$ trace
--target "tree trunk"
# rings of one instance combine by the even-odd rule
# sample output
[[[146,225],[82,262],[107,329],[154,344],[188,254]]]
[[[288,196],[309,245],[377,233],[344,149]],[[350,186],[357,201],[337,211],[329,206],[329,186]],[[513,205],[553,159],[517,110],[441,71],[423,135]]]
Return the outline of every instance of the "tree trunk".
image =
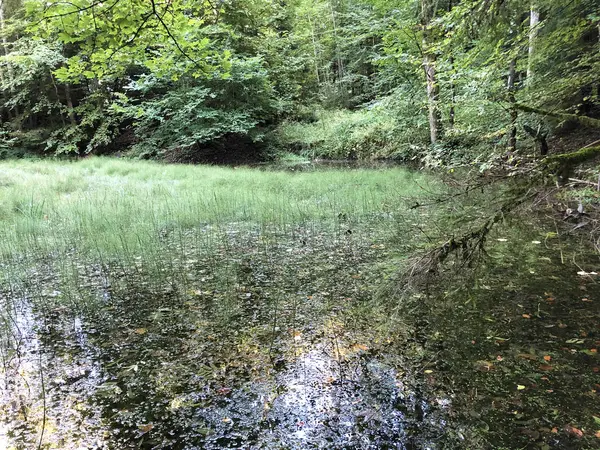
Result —
[[[431,144],[436,144],[441,136],[441,117],[438,104],[439,92],[439,87],[437,83],[436,65],[436,59],[434,54],[426,53],[424,57],[424,67],[426,76],[428,105],[428,112],[430,131],[430,138]]]
[[[71,124],[71,125],[75,126],[77,124],[72,100],[70,84],[69,83],[65,83],[65,97],[67,104],[69,120]]]
[[[431,51],[431,41],[433,40],[431,32],[428,28],[435,15],[435,6],[437,3],[430,0],[421,0],[421,23],[423,30],[423,43],[422,47],[423,57],[423,63],[426,79],[428,106],[428,113],[430,132],[430,140],[431,144],[436,144],[442,135],[441,116],[438,103],[439,95],[439,86],[437,81],[436,62],[436,57],[435,53]]]
[[[318,57],[317,45],[315,35],[315,29],[312,21],[309,14],[308,18],[309,24],[311,28],[312,42],[313,46],[314,60],[315,72],[317,80],[317,84],[320,85],[321,83],[319,72]]]
[[[509,147],[512,152],[516,151],[517,141],[517,131],[516,124],[518,116],[516,105],[515,90],[516,68],[516,58],[512,58],[510,62],[509,69],[508,81],[507,85],[509,94],[509,101],[511,104],[511,127],[509,133]]]
[[[9,53],[8,48],[8,43],[6,37],[4,33],[5,29],[5,4],[4,0],[0,0],[0,30],[2,34],[2,46],[4,55],[6,58],[6,62],[7,72],[6,72],[8,83],[10,84],[9,91],[12,94],[14,91],[13,81],[14,79],[14,74],[8,58]],[[15,115],[17,118],[17,125],[19,132],[22,128],[21,119],[18,119],[18,117],[20,114],[18,106],[15,106]],[[8,110],[8,114],[10,120],[12,117],[12,111]],[[4,75],[3,77],[3,84],[4,82]]]
[[[527,83],[529,84],[532,82],[534,73],[533,72],[533,61],[535,50],[535,41],[537,37],[540,19],[540,15],[536,5],[532,3],[530,13],[529,40],[528,61],[527,76]]]
[[[450,129],[454,129],[455,119],[455,101],[456,97],[455,74],[455,63],[453,54],[451,53],[449,58],[450,68],[450,86],[451,96],[449,114],[449,125]],[[449,14],[452,10],[453,6],[452,0],[449,0],[447,10]]]
[[[331,1],[328,2],[330,10],[332,22],[333,29],[334,43],[335,50],[337,63],[337,72],[338,81],[341,81],[344,75],[344,64],[340,54],[339,45],[339,41],[337,31],[337,27],[336,14],[335,10]]]
[[[454,57],[450,56],[451,74],[450,88],[451,92],[451,100],[449,114],[449,124],[450,128],[454,128],[455,120],[455,108],[456,88],[454,80],[455,70],[454,61]]]

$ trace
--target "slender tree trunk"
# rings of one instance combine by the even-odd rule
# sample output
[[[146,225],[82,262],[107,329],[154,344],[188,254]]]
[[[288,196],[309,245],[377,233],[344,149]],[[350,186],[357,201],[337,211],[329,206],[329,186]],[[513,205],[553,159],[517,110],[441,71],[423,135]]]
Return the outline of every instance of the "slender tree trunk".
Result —
[[[533,61],[535,53],[535,42],[537,37],[540,19],[540,15],[536,5],[533,3],[531,6],[530,15],[529,38],[528,62],[527,73],[527,83],[530,84],[533,80],[534,71],[533,70]]]
[[[431,32],[428,28],[435,15],[435,6],[437,3],[430,0],[421,0],[421,23],[423,30],[423,41],[422,45],[423,59],[423,63],[426,79],[428,106],[428,115],[430,130],[430,140],[431,144],[436,144],[442,135],[441,116],[438,103],[439,97],[439,86],[437,81],[436,62],[436,57],[435,53],[431,51],[431,46],[432,37]]]
[[[439,93],[439,87],[437,83],[436,62],[435,54],[426,53],[424,57],[424,67],[426,76],[428,105],[428,111],[430,130],[430,138],[431,144],[436,144],[441,136],[441,116],[438,103]]]
[[[453,130],[455,123],[455,101],[456,97],[455,74],[455,63],[453,54],[451,52],[449,59],[451,75],[450,82],[451,99],[450,103],[449,116],[449,127]],[[448,13],[452,12],[453,4],[452,0],[449,0],[448,5]]]
[[[339,46],[339,41],[337,31],[337,26],[336,15],[335,10],[331,1],[327,2],[329,4],[332,21],[334,40],[334,45],[336,54],[338,78],[338,81],[342,79],[344,75],[344,64],[342,59],[340,55]]]
[[[14,75],[11,64],[8,60],[9,51],[8,50],[8,44],[6,36],[4,33],[5,31],[5,4],[4,0],[0,0],[0,31],[2,35],[2,46],[4,55],[6,58],[6,66],[7,70],[6,72],[8,84],[10,85],[9,90],[10,94],[12,95],[14,91],[13,81],[14,79]],[[17,118],[20,114],[18,106],[15,106],[15,114]],[[17,120],[17,124],[19,131],[22,129],[22,124],[20,120]],[[12,119],[12,111],[9,110],[8,113],[9,119]],[[3,74],[3,85],[5,81]]]
[[[69,83],[65,83],[65,96],[67,104],[69,120],[71,124],[71,125],[75,126],[77,124],[72,100],[70,84]]]
[[[511,124],[509,134],[509,147],[512,152],[516,151],[517,141],[517,129],[516,125],[518,114],[516,107],[515,88],[516,70],[516,66],[517,62],[515,57],[510,61],[509,70],[508,81],[507,85],[509,94],[509,100],[512,105],[510,114],[511,116]]]
[[[454,57],[450,56],[451,76],[450,86],[451,92],[451,99],[449,113],[449,125],[451,129],[454,128],[455,122],[455,108],[456,88],[454,80],[455,69],[454,62]]]
[[[315,72],[317,80],[317,82],[320,86],[321,82],[319,73],[318,56],[317,45],[316,41],[314,24],[313,23],[309,14],[308,18],[309,24],[311,28],[311,32],[313,48],[314,58]]]
[[[58,86],[54,77],[52,73],[52,71],[50,71],[50,78],[55,91],[57,102],[59,104],[61,104],[60,96],[58,88]],[[61,107],[60,116],[61,122],[63,126],[66,126],[66,124],[63,112]]]

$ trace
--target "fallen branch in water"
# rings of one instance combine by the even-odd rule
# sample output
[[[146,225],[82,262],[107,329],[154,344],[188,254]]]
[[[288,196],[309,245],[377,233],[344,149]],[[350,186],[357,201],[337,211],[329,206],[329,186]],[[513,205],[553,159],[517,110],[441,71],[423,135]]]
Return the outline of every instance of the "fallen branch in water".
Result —
[[[458,237],[452,237],[441,245],[429,250],[424,254],[416,258],[402,277],[405,284],[410,284],[414,281],[438,273],[440,266],[452,255],[456,255],[461,262],[461,266],[470,266],[478,256],[485,253],[485,244],[488,236],[494,226],[502,221],[507,215],[526,202],[539,194],[528,184],[513,193],[492,216],[488,217],[479,227]]]
[[[581,184],[593,186],[599,190],[600,190],[600,185],[596,182],[594,182],[572,178],[567,179],[574,184]]]

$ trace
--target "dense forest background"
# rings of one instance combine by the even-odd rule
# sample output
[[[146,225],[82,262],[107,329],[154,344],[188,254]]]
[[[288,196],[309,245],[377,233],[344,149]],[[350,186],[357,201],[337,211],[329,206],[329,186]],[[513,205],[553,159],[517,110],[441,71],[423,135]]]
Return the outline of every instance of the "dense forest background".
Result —
[[[510,161],[517,151],[546,153],[561,145],[560,136],[572,135],[579,122],[554,116],[556,112],[595,117],[600,113],[600,8],[595,0],[104,0],[1,1],[0,116],[2,120],[0,154],[7,158],[31,153],[80,155],[113,153],[140,158],[159,158],[171,161],[234,161],[294,155],[306,157],[410,160],[428,166],[473,164],[482,170],[501,160]],[[580,144],[592,142],[596,137],[585,134]]]

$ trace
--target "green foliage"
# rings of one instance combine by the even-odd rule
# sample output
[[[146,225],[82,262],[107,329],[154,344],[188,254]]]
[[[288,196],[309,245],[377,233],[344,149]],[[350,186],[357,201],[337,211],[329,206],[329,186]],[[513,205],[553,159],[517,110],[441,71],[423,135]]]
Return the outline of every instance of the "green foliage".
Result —
[[[124,107],[125,115],[133,120],[133,125],[139,138],[139,142],[133,152],[146,156],[179,147],[189,147],[209,142],[229,134],[248,134],[260,124],[273,115],[276,107],[272,99],[271,88],[262,61],[258,58],[242,60],[233,60],[231,76],[225,79],[219,77],[201,82],[191,79],[183,79],[176,83],[169,82],[151,77],[141,77],[132,87],[129,93],[130,97],[144,97],[149,99],[139,102],[131,101]]]
[[[532,142],[522,130],[522,125],[552,129],[557,124],[531,113],[513,113],[517,102],[537,110],[592,116],[600,114],[597,74],[600,70],[600,11],[595,0],[564,2],[540,0],[534,4],[541,20],[532,31],[530,24],[530,0],[489,1],[485,0],[440,1],[420,0],[296,0],[285,3],[273,0],[190,1],[120,0],[116,2],[28,0],[21,9],[15,2],[5,5],[1,32],[4,55],[0,60],[2,117],[18,140],[31,130],[44,130],[46,151],[61,154],[131,150],[130,154],[145,157],[163,156],[179,149],[192,154],[203,146],[217,147],[234,135],[259,146],[265,138],[273,146],[316,157],[357,158],[390,157],[420,161],[429,166],[490,164],[505,153],[516,128],[519,147],[527,151]],[[440,112],[440,143],[427,147],[428,109],[433,105]],[[433,102],[427,93],[424,54],[436,72],[431,87],[440,92]],[[514,87],[507,89],[510,64],[514,64]],[[322,111],[315,125],[314,110]]]
[[[277,145],[307,157],[331,159],[394,159],[407,161],[419,158],[419,154],[426,146],[427,133],[426,122],[421,120],[417,110],[412,121],[407,117],[397,117],[397,107],[411,107],[405,102],[396,98],[388,98],[367,108],[352,112],[343,110],[321,111],[317,113],[318,121],[311,123],[292,121],[285,122],[277,129]]]

